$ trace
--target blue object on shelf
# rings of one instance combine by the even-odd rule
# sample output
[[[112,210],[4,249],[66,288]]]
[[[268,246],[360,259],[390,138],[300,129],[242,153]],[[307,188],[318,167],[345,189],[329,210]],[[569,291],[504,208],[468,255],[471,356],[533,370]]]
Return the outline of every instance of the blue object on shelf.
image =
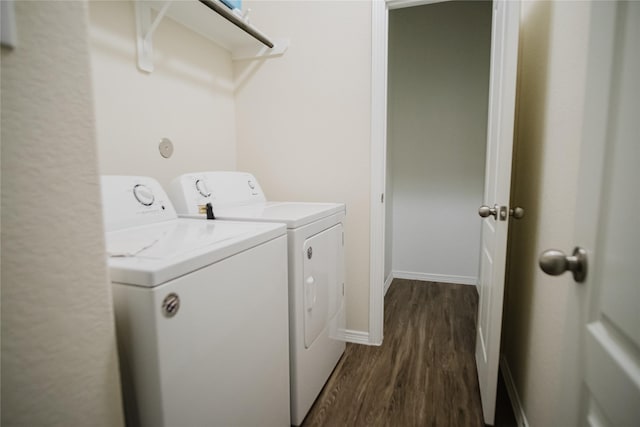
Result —
[[[231,9],[237,9],[241,10],[241,8],[242,0],[221,0],[223,4],[224,4]]]

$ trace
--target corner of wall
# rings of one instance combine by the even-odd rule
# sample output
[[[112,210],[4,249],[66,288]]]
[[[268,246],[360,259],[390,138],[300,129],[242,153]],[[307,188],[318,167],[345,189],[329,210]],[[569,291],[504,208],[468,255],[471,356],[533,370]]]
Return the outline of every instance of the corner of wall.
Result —
[[[77,425],[116,426],[123,425],[114,322],[102,225],[88,51],[86,2],[15,2],[18,45],[12,50],[2,49],[1,73],[2,211],[2,399],[2,425]]]

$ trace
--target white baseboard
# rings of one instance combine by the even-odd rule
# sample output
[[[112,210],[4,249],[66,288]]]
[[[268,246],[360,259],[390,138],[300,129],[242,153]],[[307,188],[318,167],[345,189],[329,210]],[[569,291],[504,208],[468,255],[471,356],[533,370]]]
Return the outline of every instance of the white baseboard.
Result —
[[[381,345],[379,344],[370,342],[369,338],[369,334],[368,332],[352,330],[345,330],[344,336],[346,341],[357,344],[372,345]]]
[[[500,368],[511,403],[518,427],[529,427],[527,419],[520,399],[510,370],[506,359],[502,354],[500,357]]]
[[[470,285],[477,285],[477,277],[473,276],[464,276],[446,275],[423,273],[403,271],[393,271],[392,274],[393,278],[398,278],[402,279],[426,281],[446,283]]]
[[[386,294],[394,278],[394,274],[391,271],[385,281],[384,286],[384,294],[386,297]]]

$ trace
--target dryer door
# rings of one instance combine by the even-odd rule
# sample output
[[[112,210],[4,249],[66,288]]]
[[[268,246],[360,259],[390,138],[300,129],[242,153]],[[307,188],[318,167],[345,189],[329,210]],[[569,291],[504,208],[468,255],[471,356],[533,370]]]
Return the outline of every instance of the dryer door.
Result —
[[[309,348],[317,338],[340,313],[342,306],[344,290],[344,263],[343,224],[338,224],[307,239],[304,244],[303,282],[304,290],[304,323],[305,347]]]

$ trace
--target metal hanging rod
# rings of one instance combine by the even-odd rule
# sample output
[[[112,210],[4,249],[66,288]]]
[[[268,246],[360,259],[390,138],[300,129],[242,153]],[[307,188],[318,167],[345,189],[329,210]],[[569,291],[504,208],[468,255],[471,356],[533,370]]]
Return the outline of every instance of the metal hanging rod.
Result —
[[[253,37],[271,49],[275,46],[267,37],[245,22],[224,5],[217,1],[213,0],[198,0],[203,4]]]

